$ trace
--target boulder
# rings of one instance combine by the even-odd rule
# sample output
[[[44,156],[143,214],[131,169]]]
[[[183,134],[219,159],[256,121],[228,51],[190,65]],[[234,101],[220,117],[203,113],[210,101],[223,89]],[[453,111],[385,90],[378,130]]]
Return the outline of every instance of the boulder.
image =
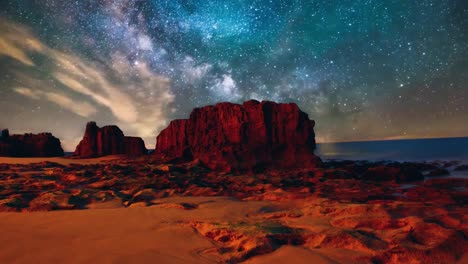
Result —
[[[78,145],[74,153],[74,157],[85,158],[91,158],[109,155],[122,155],[139,156],[147,154],[147,150],[142,139],[135,137],[126,137],[120,129],[116,126],[106,126],[99,128],[95,122],[89,122],[86,127],[85,133],[83,138]]]
[[[314,155],[315,144],[314,121],[309,119],[308,115],[300,110],[296,104],[283,104],[266,101],[260,102],[253,100],[241,104],[223,103],[194,109],[187,120],[175,120],[158,135],[156,148],[154,154],[163,157],[173,159],[181,158],[190,159],[198,159],[210,169],[222,171],[239,171],[272,168],[314,167],[321,163],[320,159]]]

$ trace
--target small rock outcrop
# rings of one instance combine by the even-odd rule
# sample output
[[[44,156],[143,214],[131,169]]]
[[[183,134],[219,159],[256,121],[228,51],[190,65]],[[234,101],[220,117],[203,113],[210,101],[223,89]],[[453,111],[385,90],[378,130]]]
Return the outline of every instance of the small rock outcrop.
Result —
[[[9,136],[9,130],[7,129],[3,129],[1,132],[0,138],[8,138]]]
[[[148,153],[143,140],[137,137],[126,137],[120,129],[116,126],[106,126],[99,128],[95,122],[89,122],[86,127],[85,133],[83,138],[78,145],[74,153],[74,157],[85,158],[91,158],[109,155],[119,155],[140,156]]]
[[[10,135],[8,129],[3,129],[0,135],[0,156],[17,157],[53,157],[64,156],[64,152],[61,146],[61,143],[59,139],[55,137],[50,133],[46,133],[34,134],[29,133],[22,135]]]
[[[126,136],[124,138],[124,153],[131,156],[136,156],[145,155],[149,152],[148,151],[142,138],[138,137],[134,137]]]
[[[154,154],[166,158],[198,159],[206,166],[213,170],[230,171],[252,170],[266,168],[314,167],[321,163],[320,159],[314,155],[315,144],[314,121],[309,119],[308,115],[300,110],[296,104],[282,104],[266,101],[260,102],[252,100],[242,104],[224,103],[194,109],[188,120],[175,120],[158,135]]]

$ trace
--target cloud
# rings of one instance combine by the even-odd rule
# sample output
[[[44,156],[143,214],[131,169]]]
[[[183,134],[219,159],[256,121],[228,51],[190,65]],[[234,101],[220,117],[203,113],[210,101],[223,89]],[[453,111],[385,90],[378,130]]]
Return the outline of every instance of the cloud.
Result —
[[[69,152],[74,151],[76,147],[82,139],[81,135],[80,137],[72,137],[62,138],[60,139],[61,141],[62,148],[67,152]]]
[[[0,28],[0,56],[6,56],[16,60],[28,66],[34,66],[34,63],[27,53],[31,52],[41,52],[44,47],[40,41],[33,37],[29,37],[31,34],[26,28],[19,26],[8,21],[0,18],[0,24],[2,25]]]
[[[25,87],[17,87],[13,89],[15,90],[13,91],[17,92],[17,93],[30,98],[33,99],[40,99],[40,93],[37,92]]]
[[[101,72],[97,68],[95,71],[86,75],[86,79],[74,76],[74,73],[60,71],[53,74],[56,79],[68,88],[78,93],[89,96],[89,98],[111,110],[115,117],[120,120],[126,122],[136,122],[138,117],[136,109],[131,98],[127,95],[118,90],[117,86],[113,86],[103,77]],[[87,88],[89,87],[93,87],[95,89]]]
[[[85,117],[89,117],[94,114],[97,113],[97,109],[93,106],[87,102],[78,102],[73,100],[69,97],[63,94],[58,93],[54,92],[46,92],[39,90],[33,90],[29,88],[23,87],[17,87],[12,89],[19,94],[36,100],[45,99],[55,104],[80,116]]]
[[[174,101],[174,96],[171,90],[169,79],[165,77],[154,73],[147,62],[143,59],[137,63],[131,60],[121,52],[115,51],[110,58],[93,61],[69,52],[65,53],[42,42],[32,34],[28,28],[6,21],[0,27],[0,48],[0,57],[7,56],[16,60],[29,67],[27,71],[17,67],[8,70],[15,74],[12,90],[17,93],[35,100],[45,100],[83,117],[97,117],[100,123],[117,124],[129,135],[142,136],[152,147],[157,132],[163,129],[167,124],[168,114],[171,110],[170,104]],[[137,38],[142,49],[153,49],[153,44],[150,39],[141,34]],[[109,110],[114,120],[109,119],[99,120],[104,114],[95,115],[105,109]],[[36,54],[42,56],[40,61],[33,60]]]
[[[76,114],[84,117],[88,117],[96,113],[97,113],[97,109],[93,106],[87,102],[77,102],[66,96],[62,94],[50,92],[44,94],[47,99],[51,102],[55,103],[63,108],[68,110]]]
[[[3,55],[8,56],[12,58],[17,60],[22,63],[30,66],[34,66],[34,64],[31,59],[27,56],[27,54],[20,49],[15,47],[13,43],[9,42],[2,38],[0,38],[0,54]]]

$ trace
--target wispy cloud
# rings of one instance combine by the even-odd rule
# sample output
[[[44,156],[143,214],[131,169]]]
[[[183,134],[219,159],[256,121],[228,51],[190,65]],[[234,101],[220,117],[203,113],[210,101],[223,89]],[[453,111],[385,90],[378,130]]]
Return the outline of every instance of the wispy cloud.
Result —
[[[87,102],[78,102],[63,94],[56,92],[46,92],[39,90],[34,90],[29,88],[23,87],[17,87],[13,89],[17,93],[35,100],[45,99],[71,112],[83,117],[89,117],[94,114],[97,113],[97,109],[92,105]]]
[[[19,94],[23,95],[32,99],[40,99],[40,93],[37,92],[32,90],[32,89],[24,87],[17,87],[13,90]]]
[[[169,80],[165,77],[154,73],[145,61],[133,62],[117,51],[109,59],[98,62],[53,48],[41,41],[25,27],[17,25],[3,19],[0,29],[0,57],[5,56],[13,59],[30,68],[27,72],[22,68],[10,70],[19,77],[20,82],[10,87],[17,93],[35,100],[45,100],[53,103],[81,117],[98,117],[97,121],[117,123],[126,133],[143,137],[149,146],[153,146],[156,134],[166,126],[171,103],[175,100],[171,91]],[[102,109],[108,109],[116,120],[99,120],[102,115],[95,115]],[[147,48],[153,47],[144,36],[140,36],[141,43]],[[34,60],[36,54],[47,60],[47,64]],[[47,77],[42,75],[47,71]],[[48,67],[45,71],[44,64]]]
[[[74,101],[69,97],[63,94],[50,92],[48,92],[44,94],[45,96],[49,101],[54,103],[60,106],[65,109],[67,109],[76,114],[84,117],[88,117],[96,113],[97,109],[93,106],[87,102],[78,102]]]
[[[44,48],[43,44],[35,38],[27,28],[19,26],[4,19],[0,19],[0,24],[3,26],[0,26],[0,56],[6,56],[16,60],[28,66],[34,66],[34,63],[28,54],[28,52],[42,52]]]

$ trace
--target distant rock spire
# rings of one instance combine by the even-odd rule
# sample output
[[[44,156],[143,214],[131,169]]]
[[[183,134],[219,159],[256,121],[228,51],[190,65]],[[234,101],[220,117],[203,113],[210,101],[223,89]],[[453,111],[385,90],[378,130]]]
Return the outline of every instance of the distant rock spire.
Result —
[[[95,122],[87,122],[86,128],[84,136],[77,147],[74,153],[74,157],[87,158],[99,157],[109,155],[119,155],[140,156],[148,153],[143,140],[137,137],[129,137],[125,136],[120,128],[116,126],[106,126],[99,128]]]

